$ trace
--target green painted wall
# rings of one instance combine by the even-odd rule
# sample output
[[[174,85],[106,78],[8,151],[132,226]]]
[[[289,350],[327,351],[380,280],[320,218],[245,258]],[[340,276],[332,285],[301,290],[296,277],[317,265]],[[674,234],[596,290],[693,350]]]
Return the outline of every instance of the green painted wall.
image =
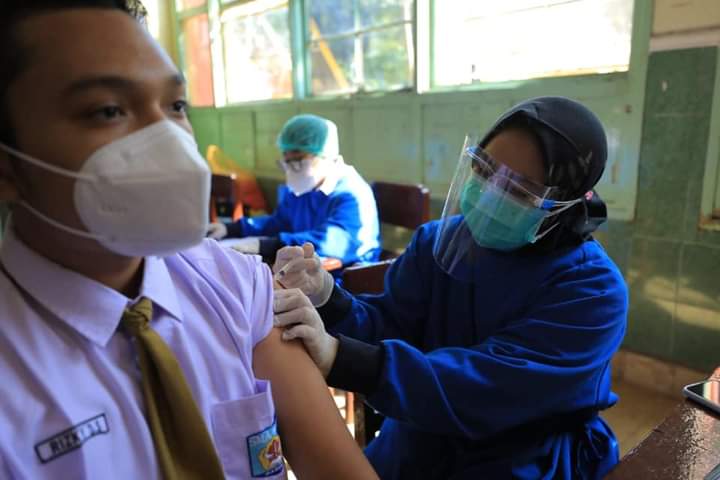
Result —
[[[645,63],[638,63],[631,73],[589,77],[538,80],[471,91],[433,93],[427,94],[403,93],[324,100],[320,99],[259,103],[220,108],[193,109],[191,117],[202,152],[211,144],[218,144],[240,164],[253,170],[259,177],[281,179],[281,173],[275,164],[279,154],[275,145],[276,136],[283,124],[292,116],[304,112],[322,115],[336,122],[339,128],[341,150],[347,161],[368,179],[426,184],[437,198],[443,197],[449,185],[466,134],[482,135],[500,114],[519,101],[538,95],[566,95],[578,99],[597,112],[607,127],[610,147],[609,165],[599,189],[611,209],[612,218],[630,220],[634,214],[644,95]]]
[[[631,303],[628,330],[624,345],[630,349],[707,371],[720,364],[720,233],[699,229],[707,151],[710,135],[719,136],[717,131],[710,133],[713,91],[716,82],[717,52],[716,47],[653,53],[650,57],[647,75],[645,111],[643,122],[636,217],[633,222],[611,222],[608,229],[599,236],[623,271],[630,287]]]

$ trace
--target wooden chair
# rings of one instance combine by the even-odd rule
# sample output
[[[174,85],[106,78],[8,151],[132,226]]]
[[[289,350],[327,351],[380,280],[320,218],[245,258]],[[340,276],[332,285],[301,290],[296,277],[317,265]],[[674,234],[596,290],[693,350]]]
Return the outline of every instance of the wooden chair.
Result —
[[[430,190],[421,184],[409,185],[377,181],[373,183],[372,187],[378,209],[379,218],[381,223],[413,230],[430,220]],[[380,256],[382,260],[397,257],[395,253],[384,249]]]
[[[430,220],[430,190],[421,184],[413,185],[407,185],[383,182],[375,182],[372,186],[378,209],[379,220],[383,223],[414,230]],[[346,268],[343,275],[343,286],[352,293],[381,293],[383,289],[384,275],[392,262],[387,261],[398,256],[393,252],[383,250],[380,262],[360,264]]]
[[[382,293],[384,288],[384,277],[387,270],[395,259],[390,259],[370,264],[363,264],[349,267],[345,270],[343,278],[343,287],[350,292],[354,294],[364,293],[375,294]]]
[[[211,182],[210,209],[210,219],[212,223],[220,220],[218,219],[228,219],[235,221],[243,217],[243,204],[237,200],[235,183],[236,179],[235,175],[217,174],[213,174]]]
[[[206,154],[207,160],[213,174],[232,177],[234,182],[234,194],[236,201],[241,204],[241,211],[243,215],[248,215],[252,216],[265,214],[269,211],[267,202],[263,194],[256,177],[251,171],[240,166],[217,145],[209,145]]]
[[[372,187],[378,210],[379,219],[381,223],[413,230],[430,220],[430,190],[421,184],[409,185],[377,181],[373,183]],[[345,269],[343,276],[344,284],[347,290],[355,289],[360,293],[380,293],[382,289],[382,276],[389,265],[373,264],[362,264],[355,266],[351,266]],[[336,259],[327,258],[323,263],[324,268],[329,271],[341,268],[342,264]],[[398,257],[397,253],[386,250],[382,250],[380,257],[382,261]],[[356,280],[363,283],[355,285]],[[355,273],[362,269],[362,273]],[[360,275],[359,280],[354,277]],[[350,275],[346,274],[350,269]],[[365,271],[369,269],[374,271]]]
[[[422,184],[409,185],[377,181],[371,184],[378,208],[380,222],[403,227],[413,230],[430,220],[430,190]]]
[[[380,222],[413,230],[430,220],[430,192],[424,185],[406,185],[383,182],[375,182],[372,187],[376,200]],[[366,293],[371,294],[378,294],[383,292],[385,274],[394,261],[395,253],[384,250],[381,254],[381,261],[374,263],[353,265],[345,269],[343,276],[343,288],[354,294]],[[355,440],[363,448],[383,419],[366,406],[362,394],[349,393],[346,397],[346,405],[354,407]]]

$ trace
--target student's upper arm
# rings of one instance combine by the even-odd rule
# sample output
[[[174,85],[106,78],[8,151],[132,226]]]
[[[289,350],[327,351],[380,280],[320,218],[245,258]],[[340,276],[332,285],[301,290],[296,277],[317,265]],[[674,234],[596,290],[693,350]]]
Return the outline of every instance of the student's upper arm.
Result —
[[[255,271],[253,305],[251,309],[253,352],[253,367],[256,378],[269,379],[286,456],[300,478],[346,478],[353,479],[376,478],[372,469],[346,428],[322,376],[299,341],[285,343],[281,338],[281,331],[272,327],[273,309],[272,275],[267,265],[258,265]]]
[[[253,353],[253,366],[256,377],[270,380],[285,455],[299,478],[323,478],[368,479],[377,477],[361,451],[349,434],[321,375],[299,341],[285,342],[281,340],[281,332],[274,328],[267,337],[257,344]]]

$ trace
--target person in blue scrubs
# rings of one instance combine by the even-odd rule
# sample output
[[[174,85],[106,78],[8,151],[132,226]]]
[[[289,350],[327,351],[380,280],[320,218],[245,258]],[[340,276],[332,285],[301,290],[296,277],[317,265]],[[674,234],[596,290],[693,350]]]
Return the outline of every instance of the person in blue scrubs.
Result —
[[[616,436],[598,413],[612,406],[619,399],[611,390],[611,358],[620,346],[626,327],[629,294],[621,273],[591,233],[606,220],[606,207],[593,188],[603,173],[607,156],[606,134],[598,118],[583,105],[562,97],[543,97],[525,101],[505,113],[482,139],[467,141],[446,201],[443,217],[419,228],[404,253],[387,271],[384,294],[353,296],[327,280],[309,246],[279,250],[274,275],[287,290],[275,290],[275,325],[286,328],[283,339],[300,338],[331,386],[364,393],[369,404],[386,417],[378,436],[367,447],[366,454],[382,479],[553,478],[601,478],[619,461]]]
[[[280,165],[288,181],[278,189],[278,206],[272,215],[241,219],[235,223],[215,223],[210,226],[209,236],[216,239],[239,238],[244,240],[231,242],[233,247],[246,253],[258,253],[267,258],[272,258],[278,249],[287,245],[302,245],[306,242],[311,243],[320,256],[340,259],[344,266],[360,261],[373,261],[379,259],[380,239],[377,209],[372,189],[353,167],[345,164],[340,154],[337,127],[333,122],[315,115],[304,114],[293,117],[283,127],[276,142],[283,155]]]

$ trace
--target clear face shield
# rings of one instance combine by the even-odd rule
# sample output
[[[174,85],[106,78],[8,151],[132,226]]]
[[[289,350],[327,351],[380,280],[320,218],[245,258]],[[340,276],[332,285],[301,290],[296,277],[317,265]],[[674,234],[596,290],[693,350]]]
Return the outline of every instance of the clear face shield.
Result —
[[[479,146],[479,137],[467,137],[453,178],[443,211],[440,228],[435,239],[433,253],[436,261],[444,271],[462,280],[471,281],[474,269],[482,257],[484,249],[503,251],[512,251],[539,240],[559,224],[552,221],[553,217],[583,200],[582,198],[569,201],[554,200],[562,193],[556,188],[539,184],[527,178],[494,159]]]

